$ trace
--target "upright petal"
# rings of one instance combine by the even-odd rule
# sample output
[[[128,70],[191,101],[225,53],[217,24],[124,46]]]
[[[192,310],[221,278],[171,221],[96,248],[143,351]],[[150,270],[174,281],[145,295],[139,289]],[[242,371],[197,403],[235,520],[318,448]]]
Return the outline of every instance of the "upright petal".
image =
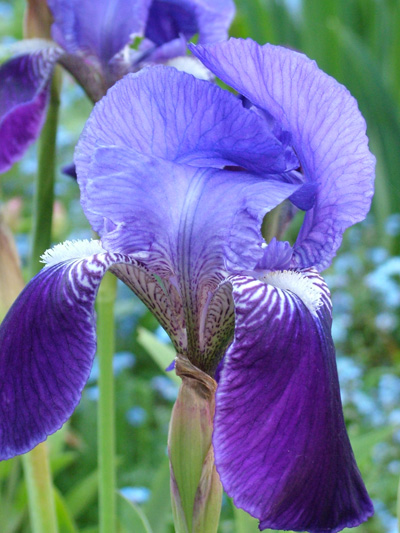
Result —
[[[0,67],[0,173],[9,169],[15,162],[19,160],[32,142],[38,137],[45,118],[45,112],[49,96],[51,78],[54,66],[62,51],[54,47],[46,47],[31,53],[25,53],[12,58]]]
[[[365,134],[365,122],[358,109],[356,101],[344,87],[319,69],[314,61],[299,53],[281,47],[269,45],[261,46],[250,40],[232,39],[224,43],[202,46],[190,46],[191,50],[210,70],[257,106],[265,111],[277,121],[291,134],[293,146],[298,156],[307,181],[318,183],[314,206],[306,213],[304,223],[294,248],[296,264],[301,267],[316,266],[319,270],[328,267],[341,242],[343,232],[351,225],[365,218],[370,206],[372,196],[375,160],[368,148],[368,140]]]
[[[297,186],[292,184],[282,184],[275,180],[263,180],[248,173],[196,167],[145,156],[127,148],[110,147],[92,149],[92,163],[86,176],[85,212],[94,229],[101,234],[103,244],[107,249],[126,254],[135,254],[150,270],[165,280],[174,277],[185,306],[186,322],[193,320],[196,326],[190,330],[198,336],[198,321],[210,291],[214,290],[225,275],[227,267],[235,270],[252,269],[262,255],[260,227],[264,214],[289,196]]]
[[[90,243],[84,242],[60,245],[46,255],[50,262],[26,287],[12,307],[0,327],[0,459],[5,459],[28,451],[62,426],[69,417],[80,400],[81,392],[88,378],[96,348],[94,302],[100,282],[106,270],[111,268],[122,278],[129,281],[131,287],[146,303],[151,302],[151,307],[157,316],[163,316],[168,319],[168,307],[164,293],[155,280],[130,256],[106,253],[97,241]]]
[[[115,85],[95,108],[78,143],[75,158],[83,208],[93,228],[100,234],[105,248],[123,253],[140,253],[141,262],[164,280],[174,279],[183,302],[189,347],[198,352],[200,317],[210,292],[216,288],[228,270],[240,271],[253,268],[262,255],[260,226],[264,215],[295,192],[302,184],[283,183],[276,178],[287,169],[287,148],[275,137],[267,123],[257,113],[243,107],[237,98],[213,85],[167,67],[158,67],[125,78]]]
[[[373,509],[355,462],[343,420],[333,345],[330,332],[331,322],[329,294],[323,281],[313,270],[276,273],[267,279],[270,283],[276,277],[275,286],[254,278],[239,276],[231,278],[236,317],[234,341],[226,353],[216,395],[216,410],[213,442],[217,469],[224,487],[236,504],[260,520],[260,528],[282,529],[315,533],[337,532],[346,527],[354,527],[371,516]]]
[[[47,0],[54,18],[52,33],[54,40],[68,52],[74,54],[81,52],[86,55],[93,56],[105,65],[132,40],[135,35],[143,35],[149,8],[150,0],[137,0],[133,1],[119,0]]]
[[[205,250],[215,248],[220,259],[214,263],[215,267],[225,265],[222,257],[223,249],[229,255],[226,259],[242,269],[254,267],[257,262],[257,256],[262,256],[260,226],[264,215],[290,195],[299,185],[282,184],[275,180],[261,180],[256,176],[245,172],[200,168],[149,157],[128,148],[94,148],[86,182],[85,213],[93,228],[100,234],[107,249],[128,253],[140,253],[143,261],[151,256],[161,263],[168,258],[170,272],[180,271],[179,264],[189,247],[193,256],[206,258]],[[185,242],[181,251],[179,243],[183,238]]]
[[[118,172],[118,165],[110,159],[111,167],[99,168],[90,170],[94,158],[101,147],[119,147],[131,154],[131,161],[127,163],[128,167],[133,164],[134,152],[195,167],[209,167],[222,168],[226,165],[241,167],[270,176],[272,172],[284,171],[286,167],[285,149],[273,135],[261,117],[243,107],[238,99],[210,83],[198,80],[186,74],[164,66],[143,70],[140,74],[128,76],[111,88],[106,97],[96,105],[88,121],[77,147],[75,157],[83,207],[91,223],[96,230],[102,232],[103,225],[102,206],[94,206],[97,196],[87,195],[88,182],[96,181],[98,173],[105,175]],[[160,186],[149,191],[150,195],[161,187],[162,181],[171,191],[170,195],[172,203],[176,186],[166,172],[167,165],[154,179]],[[149,233],[142,228],[135,238],[141,238]],[[139,174],[145,172],[139,156],[138,163]],[[131,175],[135,168],[125,168],[125,164],[121,162],[125,172]],[[144,177],[135,185],[140,188],[148,179]],[[166,207],[164,199],[160,198],[158,205]],[[151,217],[154,204],[147,211]],[[147,187],[140,193],[140,199],[144,191],[147,195]],[[125,195],[123,204],[129,199]],[[149,165],[149,175],[153,174]],[[193,173],[188,169],[189,177]]]
[[[97,103],[86,125],[77,147],[75,158],[79,181],[85,202],[85,190],[86,174],[94,147],[105,146],[127,147],[147,155],[196,166],[223,168],[226,164],[244,168],[250,171],[265,174],[284,172],[287,167],[286,147],[274,135],[263,119],[251,110],[245,109],[237,98],[213,84],[168,67],[159,66],[145,69],[137,74],[128,75],[109,90],[106,97]]]
[[[234,17],[235,7],[232,0],[153,0],[150,10],[145,35],[158,46],[175,39],[182,35],[189,39],[198,33],[200,43],[215,42],[225,40],[228,34],[228,29]]]

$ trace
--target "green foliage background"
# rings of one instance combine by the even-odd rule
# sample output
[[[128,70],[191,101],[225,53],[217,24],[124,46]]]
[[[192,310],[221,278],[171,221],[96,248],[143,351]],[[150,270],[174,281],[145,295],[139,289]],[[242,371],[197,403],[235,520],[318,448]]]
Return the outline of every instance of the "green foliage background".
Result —
[[[396,496],[400,467],[400,336],[399,331],[400,307],[400,180],[400,2],[396,0],[236,0],[238,13],[231,30],[231,35],[288,46],[304,52],[317,61],[320,67],[343,83],[358,100],[360,108],[367,121],[372,150],[378,159],[376,192],[371,213],[366,222],[347,232],[342,249],[326,275],[333,294],[334,312],[334,335],[337,347],[346,421],[360,469],[378,510],[375,518],[351,531],[359,533],[395,532]],[[174,356],[155,320],[136,298],[121,286],[116,311],[118,340],[116,360],[118,487],[134,487],[136,496],[136,510],[121,498],[119,512],[121,531],[165,533],[173,531],[169,494],[168,464],[166,454],[168,422],[177,385],[163,371]],[[58,512],[62,533],[95,533],[97,528],[96,411],[96,378],[94,374],[70,423],[50,439],[52,467],[58,492]],[[29,253],[29,237],[36,154],[34,146],[21,163],[1,177],[0,199],[15,234],[24,267]],[[5,533],[30,532],[20,459],[0,463],[0,532]],[[68,76],[64,76],[57,162],[59,167],[72,161],[73,149],[91,106],[81,91]],[[58,172],[56,192],[57,200],[53,236],[55,242],[69,238],[90,237],[90,229],[81,211],[77,184]],[[0,44],[4,46],[22,36],[23,0],[0,1]],[[230,501],[224,498],[220,533],[250,533],[257,530],[253,520],[234,509]]]

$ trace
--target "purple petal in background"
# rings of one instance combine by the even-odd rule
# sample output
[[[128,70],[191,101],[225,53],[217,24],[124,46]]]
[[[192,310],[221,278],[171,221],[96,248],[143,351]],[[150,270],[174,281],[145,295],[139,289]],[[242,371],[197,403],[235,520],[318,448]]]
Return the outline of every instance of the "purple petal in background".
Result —
[[[0,68],[0,173],[9,169],[15,162],[19,160],[32,142],[38,137],[45,118],[45,113],[50,91],[50,82],[54,66],[62,52],[58,48],[48,47],[32,53],[17,56],[4,63]]]
[[[151,5],[145,35],[149,39],[158,46],[178,38],[182,34],[187,40],[199,33],[199,43],[223,41],[228,35],[228,29],[234,17],[235,7],[232,0],[154,0]]]
[[[150,0],[136,0],[132,1],[122,0],[47,0],[54,18],[54,23],[52,27],[52,35],[55,41],[69,53],[74,54],[81,52],[86,55],[93,56],[105,65],[132,40],[135,35],[143,35],[147,19]]]
[[[323,280],[311,270],[302,274],[309,282],[299,279],[296,290],[283,290],[249,277],[238,276],[231,278],[236,317],[234,341],[226,353],[216,395],[216,410],[213,441],[216,465],[226,492],[234,499],[235,504],[259,519],[261,529],[269,528],[320,533],[329,531],[334,533],[346,527],[354,527],[371,516],[373,509],[354,459],[343,419],[333,345],[330,332],[331,323],[329,294]],[[307,282],[320,292],[322,305],[318,310],[308,303],[310,310],[297,295],[295,291],[307,300],[310,289]]]
[[[187,55],[187,42],[184,36],[180,35],[181,36],[158,46],[155,46],[153,42],[148,39],[143,39],[139,46],[139,52],[133,60],[133,65],[134,69],[138,65],[146,66],[161,63],[165,63],[173,58],[185,56],[186,57],[194,57]]]
[[[70,164],[65,165],[61,168],[61,172],[66,175],[76,180],[77,180],[77,177],[75,165],[74,163],[70,163]]]
[[[370,206],[373,189],[375,158],[369,153],[365,122],[358,109],[356,101],[344,87],[319,69],[316,64],[305,56],[291,50],[269,44],[261,46],[251,40],[232,39],[227,42],[213,45],[199,46],[190,45],[190,49],[210,70],[257,106],[265,110],[291,134],[293,146],[298,156],[307,181],[318,185],[314,207],[306,213],[304,223],[294,248],[297,265],[303,267],[315,265],[319,270],[328,267],[341,242],[343,233],[347,227],[365,218]]]

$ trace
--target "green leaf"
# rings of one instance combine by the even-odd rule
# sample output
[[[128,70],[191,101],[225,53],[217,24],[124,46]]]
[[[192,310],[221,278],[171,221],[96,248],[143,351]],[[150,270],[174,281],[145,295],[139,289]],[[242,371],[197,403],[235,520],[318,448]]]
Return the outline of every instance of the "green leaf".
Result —
[[[138,342],[148,353],[159,367],[170,379],[178,384],[181,384],[181,379],[173,372],[166,372],[166,368],[171,364],[175,357],[175,350],[170,346],[160,342],[154,334],[143,328],[138,328]]]
[[[234,515],[235,529],[235,533],[256,533],[259,531],[258,526],[258,520],[253,517],[243,510],[238,508],[232,503],[233,507]]]
[[[391,21],[391,30],[390,34],[391,40],[391,45],[389,55],[390,66],[388,72],[394,96],[395,95],[399,100],[400,94],[400,32],[397,30],[400,26],[400,2],[395,2],[392,13]]]
[[[21,457],[15,457],[8,460],[2,461],[0,463],[0,480],[5,479],[7,479],[10,475],[11,470],[15,467],[14,463],[19,461]]]
[[[128,533],[132,532],[139,533],[153,533],[152,529],[146,516],[141,508],[125,498],[120,492],[117,492],[117,515],[121,524],[123,533]]]
[[[302,5],[303,20],[301,37],[302,45],[301,49],[309,56],[317,61],[318,65],[324,70],[328,70],[333,75],[337,76],[340,62],[340,52],[338,46],[337,40],[329,27],[329,21],[338,16],[340,3],[335,0],[306,0]]]
[[[69,451],[59,454],[54,457],[50,457],[51,470],[54,478],[58,474],[64,470],[74,462],[78,458],[78,453],[74,451]]]
[[[301,49],[301,42],[300,29],[297,23],[297,17],[292,15],[287,8],[284,2],[280,0],[272,0],[265,4],[270,19],[271,17],[272,34],[269,36],[266,35],[262,42],[270,42],[271,44],[284,45],[297,49]]]
[[[96,500],[98,491],[98,471],[96,470],[83,479],[83,480],[72,488],[67,494],[65,498],[68,507],[73,517],[75,518],[79,516]]]
[[[235,530],[234,528],[235,533],[259,533],[258,523],[259,523],[258,519],[253,517],[242,509],[237,508],[232,501],[233,510],[234,514]],[[288,533],[288,531],[273,530],[267,529],[262,531],[264,533]]]
[[[167,526],[172,520],[172,514],[170,496],[170,472],[169,461],[166,456],[155,475],[151,488],[151,497],[144,507],[146,514],[149,518],[149,522],[152,529],[153,533],[165,533]]]
[[[274,34],[270,18],[268,15],[267,7],[267,3],[260,0],[254,0],[250,1],[246,0],[237,0],[238,14],[238,18],[242,17],[242,23],[241,27],[234,23],[234,27],[243,34],[250,34],[253,39],[259,43],[270,42],[274,41]]]
[[[368,463],[371,459],[371,454],[372,450],[375,445],[388,439],[393,434],[393,427],[389,426],[381,427],[360,435],[350,438],[355,457],[357,458],[357,462],[361,470],[365,467],[368,467]]]
[[[59,531],[59,533],[79,533],[74,523],[73,519],[67,506],[65,500],[59,491],[55,488],[54,492],[56,512],[57,519]]]

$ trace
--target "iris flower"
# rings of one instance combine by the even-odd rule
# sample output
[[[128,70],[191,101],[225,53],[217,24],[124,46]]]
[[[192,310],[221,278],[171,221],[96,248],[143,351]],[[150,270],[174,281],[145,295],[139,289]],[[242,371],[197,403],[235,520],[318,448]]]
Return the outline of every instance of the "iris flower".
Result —
[[[199,43],[213,42],[226,39],[228,29],[234,14],[234,4],[231,0],[46,0],[54,18],[51,30],[54,42],[34,39],[23,42],[17,49],[19,53],[0,67],[0,172],[4,172],[20,159],[27,148],[38,136],[43,123],[50,94],[50,82],[55,64],[59,62],[74,76],[94,102],[100,99],[111,85],[127,73],[137,71],[145,64],[170,61],[186,54],[186,40],[197,34]],[[193,59],[181,59],[181,69],[197,68],[193,65]],[[136,36],[144,38],[136,52],[129,46]],[[207,72],[204,68],[200,75],[205,76]]]
[[[75,158],[84,213],[102,241],[66,242],[45,253],[46,267],[25,287],[0,328],[0,452],[3,459],[28,451],[66,421],[78,403],[96,351],[94,303],[99,284],[107,268],[130,287],[151,310],[168,333],[179,357],[187,357],[194,366],[218,379],[213,439],[216,466],[223,486],[236,504],[260,520],[260,527],[320,533],[358,525],[374,511],[356,464],[343,419],[331,326],[330,293],[320,273],[333,259],[347,227],[365,218],[373,195],[374,158],[369,151],[364,121],[351,94],[302,54],[273,45],[261,46],[250,40],[231,40],[222,44],[192,46],[193,53],[224,82],[237,90],[241,97],[171,67],[159,66],[126,76],[95,106],[77,146]],[[263,216],[279,205],[305,211],[304,220],[294,245],[274,239],[267,244],[260,233]]]

